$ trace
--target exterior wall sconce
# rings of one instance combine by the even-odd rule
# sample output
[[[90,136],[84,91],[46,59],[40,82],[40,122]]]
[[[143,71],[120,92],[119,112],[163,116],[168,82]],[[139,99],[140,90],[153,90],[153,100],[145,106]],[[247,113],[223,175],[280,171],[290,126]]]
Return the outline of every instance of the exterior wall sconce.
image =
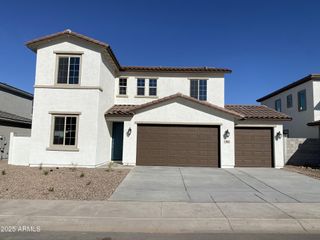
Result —
[[[282,138],[282,135],[280,131],[278,132],[277,133],[275,137],[276,137],[276,141],[277,140]]]
[[[225,139],[229,138],[230,137],[230,133],[229,130],[227,130],[223,133],[225,134],[223,135]]]
[[[126,133],[127,137],[129,137],[131,135],[132,131],[132,130],[129,126],[129,128]]]

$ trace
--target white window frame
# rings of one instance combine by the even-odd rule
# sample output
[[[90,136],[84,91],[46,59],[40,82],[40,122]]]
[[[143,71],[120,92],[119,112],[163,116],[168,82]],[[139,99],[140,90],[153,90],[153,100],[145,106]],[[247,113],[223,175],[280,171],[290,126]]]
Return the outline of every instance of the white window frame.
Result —
[[[137,90],[136,95],[140,97],[145,96],[146,96],[146,78],[137,78],[136,82]],[[143,87],[138,85],[138,81],[140,80],[144,80],[144,86]],[[139,95],[138,91],[139,87],[140,89],[144,89],[144,94],[143,95]]]
[[[158,86],[158,79],[156,78],[149,78],[148,81],[148,95],[151,97],[157,97],[158,95],[158,88],[157,90]],[[150,95],[150,89],[156,89],[156,95]],[[155,80],[156,82],[156,86],[150,86],[150,80]]]
[[[118,91],[118,95],[121,96],[127,96],[127,94],[128,87],[127,89],[128,85],[128,79],[126,78],[121,77],[120,79],[119,77]],[[121,86],[120,84],[120,80],[126,80],[126,86]],[[126,93],[124,94],[121,93],[120,88],[123,87],[121,88],[125,87],[125,91]]]
[[[208,79],[196,78],[190,78],[189,81],[189,88],[190,92],[189,93],[190,97],[191,97],[200,101],[208,101]],[[200,100],[200,81],[206,81],[206,100]],[[197,98],[191,96],[191,83],[192,81],[196,81],[198,82],[197,93]]]
[[[60,54],[56,53],[56,62],[55,79],[55,85],[61,86],[62,85],[75,86],[79,86],[81,81],[82,63],[82,55],[78,53],[72,54]],[[79,76],[78,83],[76,84],[71,84],[69,83],[70,65],[70,58],[73,57],[79,57]],[[68,64],[67,79],[67,83],[58,83],[59,69],[59,59],[63,57],[68,57]]]
[[[60,150],[64,151],[71,150],[78,150],[78,139],[79,125],[79,121],[80,117],[79,117],[81,113],[64,113],[54,112],[50,112],[51,116],[51,127],[50,142],[49,146],[51,147],[47,148],[47,150]],[[66,124],[66,118],[68,117],[76,117],[77,121],[76,123],[75,140],[75,144],[73,145],[65,145]],[[54,136],[55,118],[58,117],[63,117],[65,118],[64,131],[64,140],[63,144],[54,144]]]

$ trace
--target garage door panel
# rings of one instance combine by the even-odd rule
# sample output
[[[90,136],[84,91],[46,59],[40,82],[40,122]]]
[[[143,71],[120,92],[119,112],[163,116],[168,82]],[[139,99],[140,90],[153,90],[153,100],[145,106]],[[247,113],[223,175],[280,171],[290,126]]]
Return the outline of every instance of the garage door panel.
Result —
[[[273,163],[272,136],[272,129],[268,128],[269,129],[257,128],[235,128],[235,165],[238,167],[272,167]]]
[[[157,165],[180,166],[207,166],[218,167],[219,163],[219,143],[218,138],[219,132],[218,127],[212,126],[196,126],[174,125],[138,125],[137,157],[137,165]]]

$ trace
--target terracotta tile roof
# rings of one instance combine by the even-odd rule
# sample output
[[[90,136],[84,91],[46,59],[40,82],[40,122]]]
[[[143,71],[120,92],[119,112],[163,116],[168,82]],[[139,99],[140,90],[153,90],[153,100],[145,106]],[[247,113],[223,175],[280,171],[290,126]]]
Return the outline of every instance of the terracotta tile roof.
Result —
[[[179,97],[190,100],[217,110],[231,114],[242,120],[248,119],[263,120],[291,120],[291,117],[283,113],[274,110],[266,106],[262,105],[261,106],[257,105],[225,105],[225,108],[220,107],[207,102],[200,101],[191,97],[179,93],[174,95],[173,95],[143,104],[139,105],[115,105],[106,112],[106,116],[133,116],[137,111],[154,105],[163,102]]]
[[[110,46],[106,43],[81,34],[75,32],[70,30],[71,29],[66,29],[66,30],[59,32],[34,39],[25,43],[27,47],[34,51],[36,51],[38,43],[50,41],[55,38],[62,36],[72,36],[97,45],[107,50],[113,60],[115,65],[120,69],[121,67],[119,63]]]
[[[229,69],[223,68],[203,67],[178,67],[158,66],[122,66],[120,71],[127,72],[183,72],[187,73],[194,72],[214,72],[229,73],[233,72]]]
[[[291,120],[292,118],[285,114],[274,110],[264,105],[225,105],[226,110],[227,109],[232,110],[241,114],[244,115],[244,119],[248,119],[275,120]]]
[[[320,126],[320,120],[316,120],[318,121],[315,121],[307,123],[308,126]]]
[[[134,112],[131,110],[137,105],[115,105],[109,109],[106,113],[106,115],[113,116],[130,116],[134,115]]]
[[[74,32],[67,28],[66,30],[56,33],[37,38],[30,41],[26,42],[26,46],[32,50],[36,52],[37,47],[39,44],[53,40],[55,38],[63,36],[70,36],[82,39],[83,40],[97,45],[107,50],[107,51],[113,60],[114,63],[117,67],[120,72],[178,72],[183,72],[187,73],[194,72],[208,72],[206,73],[214,72],[227,73],[231,73],[230,69],[223,68],[203,67],[173,67],[151,66],[121,66],[110,46],[106,43],[78,33]]]
[[[0,120],[4,121],[20,123],[31,124],[31,119],[30,119],[13,114],[7,112],[1,111],[0,112]]]
[[[135,115],[136,111],[149,107],[153,106],[160,103],[172,100],[177,98],[181,98],[202,105],[225,113],[230,114],[238,118],[243,118],[244,116],[243,115],[232,110],[227,109],[204,101],[200,101],[196,99],[189,96],[184,95],[180,93],[178,93],[173,95],[159,99],[143,104],[139,105],[115,105],[106,112],[107,117],[108,116],[130,116]]]
[[[275,91],[263,97],[256,100],[258,102],[260,102],[272,97],[276,95],[292,88],[309,81],[312,80],[320,80],[320,74],[311,74],[290,84]]]

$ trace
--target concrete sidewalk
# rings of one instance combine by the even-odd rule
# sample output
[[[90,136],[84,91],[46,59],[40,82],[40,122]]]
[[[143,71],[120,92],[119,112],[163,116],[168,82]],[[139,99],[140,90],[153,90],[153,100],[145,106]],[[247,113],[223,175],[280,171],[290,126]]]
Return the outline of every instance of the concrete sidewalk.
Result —
[[[320,233],[320,203],[200,203],[154,202],[135,202],[93,201],[15,200],[0,200],[0,226],[40,226],[41,231],[67,231],[122,232],[163,233],[214,233],[218,232],[227,233],[237,232],[250,233]]]

